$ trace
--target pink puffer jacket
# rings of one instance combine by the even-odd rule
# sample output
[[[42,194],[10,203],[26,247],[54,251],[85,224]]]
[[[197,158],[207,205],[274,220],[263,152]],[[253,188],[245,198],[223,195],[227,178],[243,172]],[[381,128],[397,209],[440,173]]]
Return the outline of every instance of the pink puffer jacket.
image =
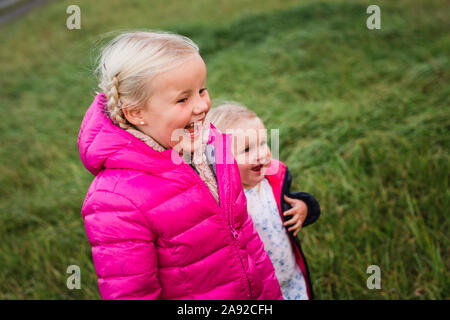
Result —
[[[132,135],[116,126],[104,114],[105,94],[99,93],[85,115],[79,134],[78,143],[81,160],[87,169],[96,176],[88,191],[82,210],[87,236],[91,246],[101,297],[109,299],[282,299],[281,291],[270,260],[246,210],[246,203],[236,163],[226,166],[223,156],[230,157],[228,136],[223,135],[212,126],[209,142],[214,144],[216,151],[216,167],[219,190],[220,207],[206,185],[189,165],[171,149],[159,153]],[[171,156],[180,161],[172,161]]]

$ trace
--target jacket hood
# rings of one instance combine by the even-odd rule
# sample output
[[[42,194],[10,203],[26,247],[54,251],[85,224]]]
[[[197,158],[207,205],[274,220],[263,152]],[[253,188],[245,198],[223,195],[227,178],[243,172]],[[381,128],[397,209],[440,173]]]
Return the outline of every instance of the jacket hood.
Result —
[[[102,92],[97,95],[84,116],[78,136],[78,146],[81,160],[88,171],[96,175],[104,168],[131,169],[157,173],[158,172],[173,170],[183,162],[182,158],[171,148],[161,152],[156,151],[128,132],[115,125],[105,113],[106,99],[106,95]]]

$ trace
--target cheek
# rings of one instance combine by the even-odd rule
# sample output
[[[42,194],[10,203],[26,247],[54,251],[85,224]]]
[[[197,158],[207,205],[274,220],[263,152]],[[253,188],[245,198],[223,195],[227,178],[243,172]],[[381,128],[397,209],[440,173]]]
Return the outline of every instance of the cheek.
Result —
[[[239,166],[241,166],[243,169],[244,171],[244,167],[248,167],[248,155],[244,153],[242,153],[235,156],[235,159]]]
[[[210,108],[212,103],[211,104],[211,100],[208,92],[207,90],[206,93],[204,97],[204,101],[205,101],[208,107],[208,112]]]
[[[267,158],[271,158],[271,151],[269,147],[267,146],[265,146],[261,148],[261,154],[262,156]]]
[[[242,180],[245,180],[248,176],[250,171],[250,166],[243,164],[238,164],[238,166],[241,177]]]
[[[257,162],[258,157],[259,159],[258,150],[256,148],[252,148],[250,153],[248,155],[248,159],[249,163],[254,164],[258,163]]]
[[[172,114],[170,119],[168,119],[168,127],[176,128],[181,129],[179,128],[184,129],[184,128],[189,122],[191,118],[191,114],[188,109],[189,108],[177,108]]]

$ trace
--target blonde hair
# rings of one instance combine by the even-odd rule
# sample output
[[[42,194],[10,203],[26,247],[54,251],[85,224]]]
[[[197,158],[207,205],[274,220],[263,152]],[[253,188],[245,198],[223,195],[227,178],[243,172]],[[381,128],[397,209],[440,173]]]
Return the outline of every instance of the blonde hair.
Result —
[[[220,132],[226,133],[226,130],[234,127],[238,124],[246,120],[260,119],[255,112],[249,109],[245,106],[237,102],[231,101],[221,103],[221,104],[216,107],[212,108],[208,113],[207,117]]]
[[[99,82],[98,87],[104,91],[107,99],[107,112],[111,120],[123,129],[132,127],[125,117],[123,111],[124,105],[130,108],[142,107],[152,93],[149,85],[154,77],[177,66],[199,51],[198,46],[190,39],[181,35],[157,31],[134,31],[120,34],[108,43],[102,50],[98,60],[96,71]]]

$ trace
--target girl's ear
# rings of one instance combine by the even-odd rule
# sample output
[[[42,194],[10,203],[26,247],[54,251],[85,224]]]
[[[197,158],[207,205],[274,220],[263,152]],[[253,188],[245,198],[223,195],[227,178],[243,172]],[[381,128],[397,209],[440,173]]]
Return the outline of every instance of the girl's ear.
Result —
[[[135,126],[142,125],[142,122],[144,122],[143,111],[142,113],[142,108],[136,107],[128,107],[125,105],[123,109],[124,116],[125,116],[128,121],[129,122]]]

